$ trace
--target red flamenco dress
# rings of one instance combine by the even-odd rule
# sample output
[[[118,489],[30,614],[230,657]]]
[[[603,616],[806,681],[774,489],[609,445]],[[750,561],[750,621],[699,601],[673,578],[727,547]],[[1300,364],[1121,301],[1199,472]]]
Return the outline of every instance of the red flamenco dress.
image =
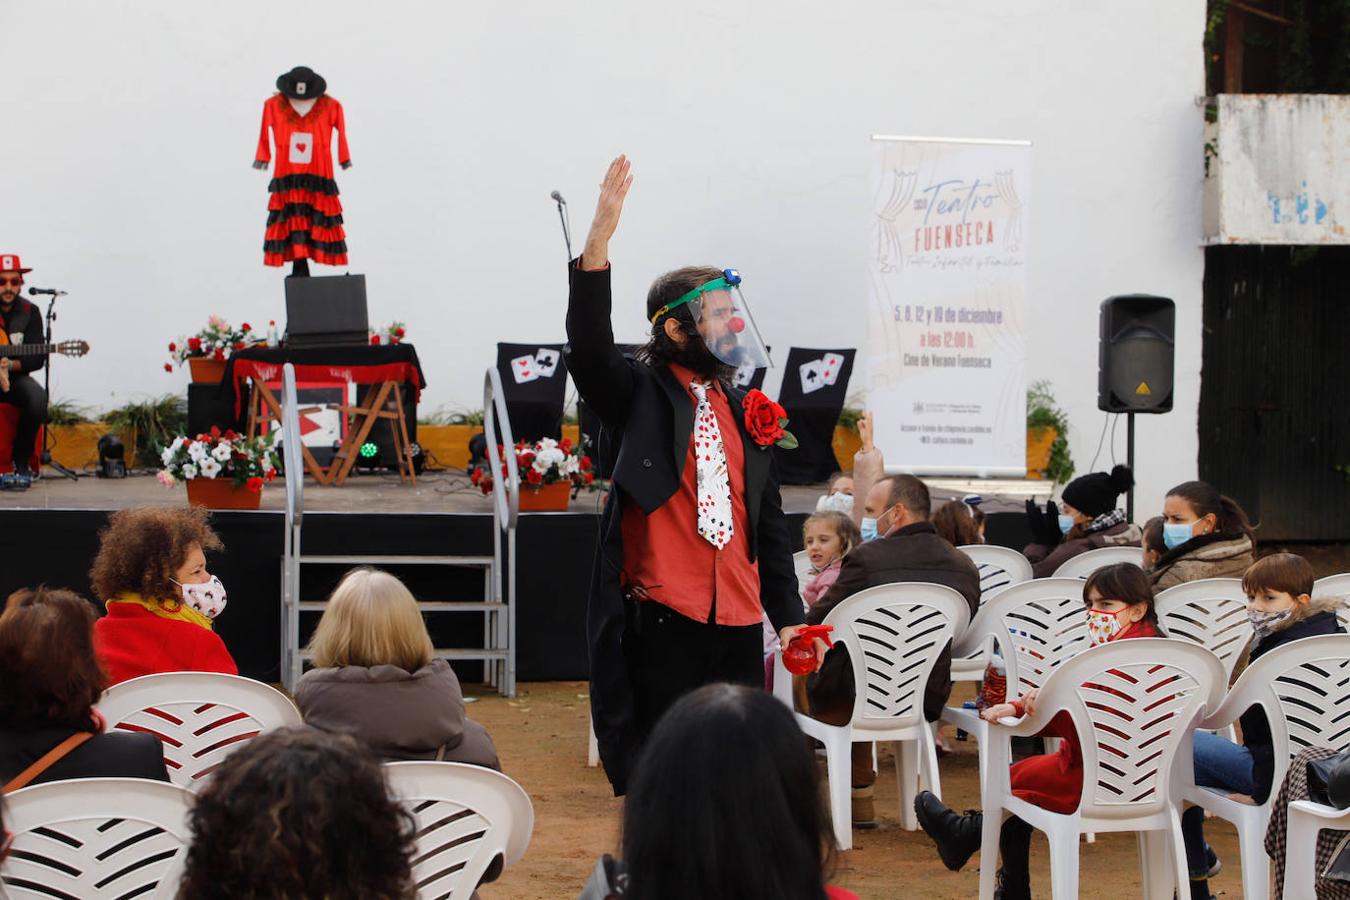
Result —
[[[264,264],[279,267],[290,261],[311,259],[324,265],[346,265],[348,260],[341,204],[332,161],[332,133],[337,132],[338,160],[344,169],[351,165],[341,103],[326,95],[320,96],[303,116],[293,108],[287,97],[278,92],[265,102],[255,165],[261,168],[272,160],[268,137],[269,127],[278,153],[269,188],[270,196],[264,246]]]

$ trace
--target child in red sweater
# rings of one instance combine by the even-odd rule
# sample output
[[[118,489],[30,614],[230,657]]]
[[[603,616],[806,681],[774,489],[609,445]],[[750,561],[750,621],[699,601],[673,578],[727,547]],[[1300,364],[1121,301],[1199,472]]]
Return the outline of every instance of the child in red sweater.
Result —
[[[100,549],[90,573],[95,595],[106,602],[107,615],[94,624],[95,653],[108,675],[109,685],[147,674],[178,671],[200,671],[238,674],[237,666],[212,624],[227,602],[224,587],[206,570],[205,550],[222,550],[223,544],[207,523],[207,512],[197,508],[136,508],[115,512],[101,535]]]
[[[1162,636],[1155,611],[1150,580],[1136,564],[1124,563],[1100,568],[1085,581],[1083,593],[1092,645],[1128,638]],[[1067,711],[1060,711],[1040,734],[1063,739],[1058,752],[1029,757],[1011,765],[1010,782],[1014,795],[1053,812],[1069,814],[1078,807],[1082,794],[1083,762],[1078,736]],[[934,840],[945,866],[957,872],[981,846],[982,813],[974,811],[958,816],[929,791],[921,791],[914,804],[921,828]],[[1003,861],[998,873],[999,896],[1007,900],[1030,899],[1029,868],[1030,824],[1012,815],[1002,825],[999,848]],[[982,718],[993,723],[1003,717],[1028,715],[1034,711],[1037,693],[1035,688],[1012,702],[992,705],[982,712]]]

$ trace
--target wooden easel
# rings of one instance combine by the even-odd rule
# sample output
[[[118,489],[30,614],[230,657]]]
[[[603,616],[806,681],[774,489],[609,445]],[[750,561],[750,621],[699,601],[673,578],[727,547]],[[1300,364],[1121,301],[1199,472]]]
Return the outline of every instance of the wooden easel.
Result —
[[[378,421],[384,419],[389,421],[401,483],[409,480],[416,485],[416,475],[407,452],[409,442],[400,381],[382,381],[377,389],[368,392],[365,402],[354,406],[343,404],[339,408],[343,415],[352,417],[344,439],[335,453],[333,461],[326,469],[318,463],[307,446],[301,447],[306,468],[320,484],[342,486],[355,463],[361,447]],[[249,437],[255,437],[263,421],[281,423],[282,409],[280,402],[264,381],[256,377],[250,377],[257,402],[250,402],[247,432]],[[384,409],[392,391],[394,402],[394,410]],[[316,411],[317,407],[300,410],[301,414]]]

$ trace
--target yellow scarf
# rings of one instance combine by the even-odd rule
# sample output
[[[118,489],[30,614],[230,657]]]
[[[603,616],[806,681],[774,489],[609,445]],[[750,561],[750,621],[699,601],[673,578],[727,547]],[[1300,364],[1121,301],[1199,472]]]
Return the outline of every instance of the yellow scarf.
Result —
[[[134,592],[123,592],[113,599],[108,601],[106,606],[110,608],[113,603],[133,603],[143,607],[159,617],[193,624],[213,631],[213,620],[187,605],[180,599],[148,600]]]

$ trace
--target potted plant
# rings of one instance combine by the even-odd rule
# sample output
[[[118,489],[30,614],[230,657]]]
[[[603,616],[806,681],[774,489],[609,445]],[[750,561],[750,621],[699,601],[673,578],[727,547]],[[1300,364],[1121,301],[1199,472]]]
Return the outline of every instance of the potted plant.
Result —
[[[396,345],[402,342],[406,335],[405,323],[398,321],[393,321],[382,329],[369,331],[369,340],[372,345]]]
[[[1043,380],[1033,383],[1027,392],[1027,431],[1026,458],[1027,478],[1049,479],[1057,483],[1065,483],[1074,475],[1075,467],[1069,452],[1067,437],[1069,429],[1067,414],[1058,407],[1048,381]]]
[[[194,437],[179,436],[161,452],[162,468],[156,478],[169,488],[181,481],[186,482],[188,499],[190,505],[221,509],[258,509],[263,485],[275,478],[279,459],[273,445],[273,434],[249,438],[230,430],[222,431],[213,425],[211,432]]]
[[[221,317],[213,314],[209,316],[207,326],[196,333],[169,343],[168,348],[174,363],[164,363],[165,371],[172,372],[175,364],[180,366],[184,361],[188,361],[194,383],[219,383],[223,377],[226,361],[233,352],[256,344],[265,343],[265,339],[257,336],[249,323],[243,322],[237,330]]]
[[[583,448],[566,438],[560,442],[548,437],[532,444],[519,442],[503,463],[501,475],[504,479],[509,473],[507,466],[515,464],[522,487],[518,508],[523,511],[565,511],[572,494],[584,488],[594,489],[594,475],[590,458],[584,454]],[[471,474],[471,480],[485,495],[492,492],[494,485],[494,475],[478,465]]]

